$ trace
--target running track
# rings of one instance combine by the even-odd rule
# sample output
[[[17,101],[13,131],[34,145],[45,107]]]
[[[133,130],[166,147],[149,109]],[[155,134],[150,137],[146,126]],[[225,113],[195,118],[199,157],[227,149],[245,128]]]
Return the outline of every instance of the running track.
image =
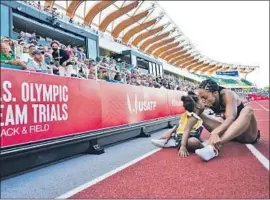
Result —
[[[177,157],[175,149],[166,149],[159,151],[140,161],[126,168],[115,174],[111,173],[83,185],[59,197],[61,198],[68,197],[73,198],[86,198],[84,199],[97,198],[248,198],[252,199],[259,198],[269,199],[269,159],[269,129],[269,101],[261,101],[259,102],[253,102],[250,104],[255,110],[262,136],[261,142],[254,146],[268,159],[264,164],[268,165],[268,169],[257,159],[258,153],[255,155],[244,145],[236,143],[230,143],[225,146],[219,157],[207,163],[203,162],[194,154],[187,158],[183,158]]]
[[[83,155],[45,167],[5,180],[1,181],[1,198],[6,199],[13,198],[26,199],[41,198],[45,199],[52,198],[84,198],[88,199],[109,198],[222,198],[248,198],[250,199],[261,198],[269,199],[269,101],[262,101],[250,104],[255,110],[262,136],[260,143],[254,146],[261,154],[255,151],[255,155],[253,155],[246,145],[242,145],[237,143],[230,143],[225,146],[219,157],[207,163],[202,162],[195,154],[187,158],[183,158],[177,157],[175,149],[167,149],[161,150],[154,147],[151,143],[152,138],[158,138],[164,130],[154,133],[151,138],[139,138],[109,147],[105,149],[106,154],[98,155]],[[256,155],[260,158],[261,162],[257,159]],[[208,136],[205,131],[204,136]]]

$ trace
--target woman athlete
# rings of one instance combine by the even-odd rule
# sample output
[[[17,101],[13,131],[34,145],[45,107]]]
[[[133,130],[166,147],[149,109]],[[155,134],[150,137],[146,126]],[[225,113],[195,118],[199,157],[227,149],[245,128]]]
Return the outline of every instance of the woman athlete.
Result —
[[[215,148],[205,147],[195,151],[199,156],[205,160],[210,160],[218,154],[212,154],[211,151],[220,150],[222,145],[230,141],[236,141],[240,143],[250,144],[254,144],[258,142],[260,138],[260,131],[258,130],[257,123],[254,113],[253,109],[249,107],[244,105],[237,94],[218,85],[215,81],[209,79],[201,82],[198,89],[197,88],[197,93],[206,107],[212,109],[215,114],[219,114],[223,115],[223,120],[218,120],[212,117],[208,116],[201,110],[200,116],[203,121],[203,125],[211,134],[208,144]],[[214,155],[209,157],[210,154]],[[209,154],[208,156],[205,154]]]

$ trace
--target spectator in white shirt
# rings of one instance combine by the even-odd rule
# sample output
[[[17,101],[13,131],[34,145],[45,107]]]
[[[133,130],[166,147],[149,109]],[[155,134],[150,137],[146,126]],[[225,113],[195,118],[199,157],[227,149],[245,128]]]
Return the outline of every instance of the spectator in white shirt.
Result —
[[[26,64],[27,64],[31,61],[33,60],[33,56],[32,54],[36,49],[35,45],[31,44],[32,45],[29,45],[28,49],[28,53],[23,53],[20,59],[20,60]]]

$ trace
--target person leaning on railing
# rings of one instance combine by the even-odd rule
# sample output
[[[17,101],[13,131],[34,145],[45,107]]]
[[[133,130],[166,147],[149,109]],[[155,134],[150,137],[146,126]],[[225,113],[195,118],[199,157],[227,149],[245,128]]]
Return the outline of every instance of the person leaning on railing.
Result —
[[[51,48],[53,49],[52,56],[54,60],[55,66],[57,66],[59,68],[59,72],[60,76],[64,76],[71,77],[72,71],[73,71],[73,67],[71,63],[70,62],[70,58],[69,54],[66,53],[66,51],[59,48],[59,43],[57,41],[53,41],[52,43],[51,41]]]
[[[8,64],[22,67],[22,69],[26,69],[26,64],[22,62],[18,59],[15,59],[15,55],[14,57],[10,52],[10,47],[7,43],[1,42],[0,59],[0,63]]]

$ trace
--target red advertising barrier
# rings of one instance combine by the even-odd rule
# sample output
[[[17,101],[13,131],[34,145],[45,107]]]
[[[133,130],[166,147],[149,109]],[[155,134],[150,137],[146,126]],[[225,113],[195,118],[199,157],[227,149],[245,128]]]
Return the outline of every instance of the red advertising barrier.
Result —
[[[147,120],[177,115],[184,112],[181,100],[182,93],[178,91],[169,91],[160,89],[141,87],[90,80],[85,80],[48,75],[45,74],[5,69],[1,69],[1,94],[0,98],[1,104],[1,147],[7,147],[50,139],[73,135],[100,129],[141,122]]]
[[[269,97],[261,96],[253,94],[248,94],[248,98],[253,101],[268,100],[269,100]]]

